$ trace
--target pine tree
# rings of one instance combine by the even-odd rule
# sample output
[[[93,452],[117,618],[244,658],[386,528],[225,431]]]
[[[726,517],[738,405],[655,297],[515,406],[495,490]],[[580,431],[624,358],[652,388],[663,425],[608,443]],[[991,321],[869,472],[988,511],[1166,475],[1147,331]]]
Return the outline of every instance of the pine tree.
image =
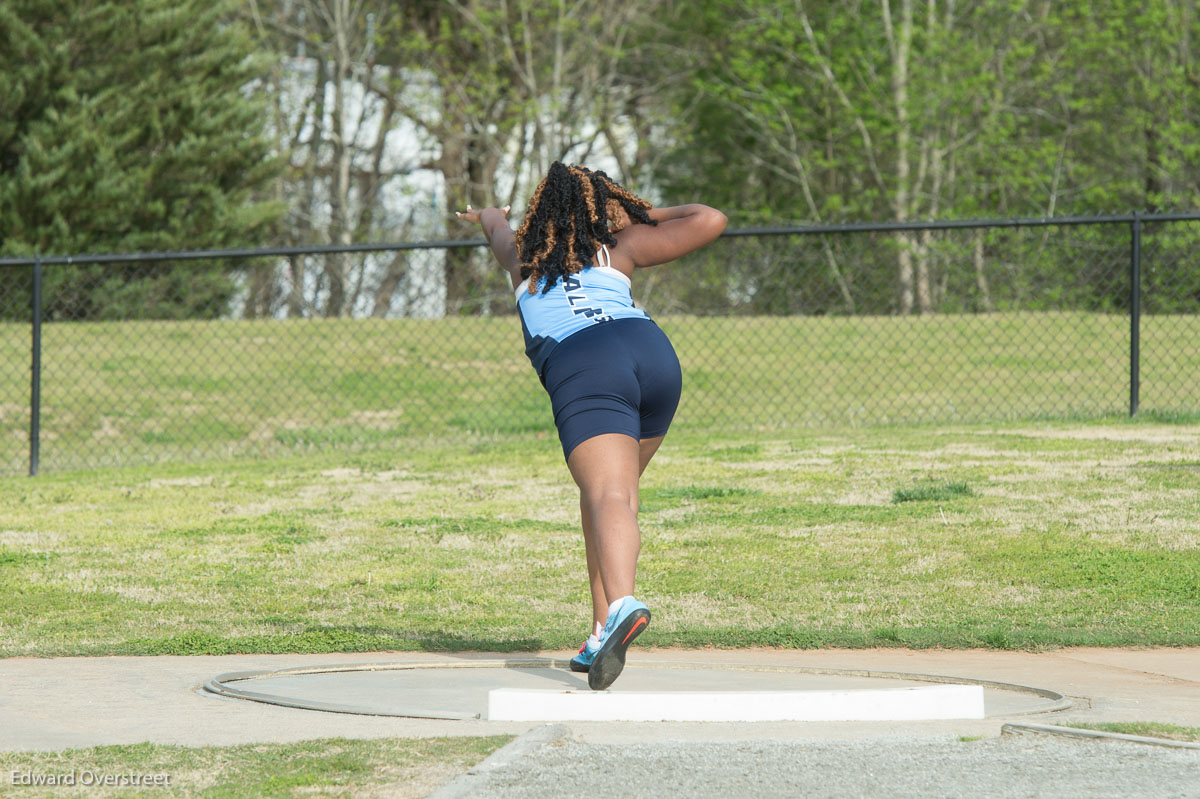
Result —
[[[267,115],[251,88],[261,71],[245,31],[233,20],[230,0],[16,0],[0,5],[0,254],[154,251],[255,245],[283,209],[255,197],[282,168],[262,127]],[[47,270],[47,305],[58,318],[99,318],[215,316],[224,313],[233,293],[236,264],[186,263],[131,267],[87,267]]]

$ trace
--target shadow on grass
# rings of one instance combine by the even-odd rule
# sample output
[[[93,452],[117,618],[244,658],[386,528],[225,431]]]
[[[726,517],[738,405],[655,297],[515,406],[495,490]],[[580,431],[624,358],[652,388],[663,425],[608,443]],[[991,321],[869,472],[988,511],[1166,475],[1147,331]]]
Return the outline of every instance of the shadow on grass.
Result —
[[[529,652],[548,648],[541,638],[493,638],[432,631],[417,631],[379,627],[345,626],[309,627],[302,632],[255,636],[226,637],[206,632],[192,632],[158,638],[134,639],[115,646],[105,647],[94,654],[135,655],[186,655],[277,654],[310,654],[342,652],[405,651],[446,652],[474,651],[495,652]]]
[[[960,628],[883,626],[868,630],[840,628],[826,630],[797,627],[785,624],[753,629],[736,627],[694,628],[671,631],[648,631],[638,642],[646,648],[664,647],[734,649],[761,647],[797,650],[883,648],[926,649],[930,648],[1044,651],[1073,646],[1198,646],[1200,642],[1194,631],[1182,631],[1164,637],[1160,631],[1137,635],[1128,630],[1110,630],[1103,628],[1068,628],[1033,625],[1015,629],[993,625],[968,625]],[[75,647],[68,651],[44,651],[41,656],[171,655],[296,654],[362,653],[366,652],[525,653],[571,649],[566,639],[529,638],[498,638],[434,631],[342,626],[311,628],[294,634],[229,637],[200,632],[150,639],[135,639],[117,644],[98,644],[87,648]]]

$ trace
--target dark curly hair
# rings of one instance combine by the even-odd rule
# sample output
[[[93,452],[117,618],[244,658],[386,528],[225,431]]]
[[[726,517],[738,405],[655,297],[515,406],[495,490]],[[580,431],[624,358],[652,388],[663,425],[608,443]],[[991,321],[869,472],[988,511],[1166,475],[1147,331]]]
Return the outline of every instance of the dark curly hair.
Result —
[[[601,244],[615,246],[617,242],[609,228],[609,212],[616,212],[616,206],[624,209],[633,223],[657,225],[647,214],[651,204],[633,194],[602,172],[575,165],[567,166],[556,160],[533,194],[525,217],[515,236],[522,267],[520,272],[522,279],[529,278],[529,294],[536,293],[539,279],[547,278],[543,294],[556,284],[560,277],[580,271],[583,267],[594,263],[595,255]]]

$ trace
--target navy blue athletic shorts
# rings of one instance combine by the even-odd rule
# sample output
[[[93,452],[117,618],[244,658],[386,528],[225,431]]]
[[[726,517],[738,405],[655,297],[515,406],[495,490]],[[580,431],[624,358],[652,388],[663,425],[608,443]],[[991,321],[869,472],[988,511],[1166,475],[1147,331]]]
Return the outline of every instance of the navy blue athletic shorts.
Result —
[[[568,336],[553,349],[543,368],[542,381],[550,397],[556,425],[565,458],[582,442],[597,435],[612,433],[626,434],[638,440],[665,435],[678,405],[681,388],[681,366],[668,338],[652,320],[640,318],[622,318],[593,326]]]

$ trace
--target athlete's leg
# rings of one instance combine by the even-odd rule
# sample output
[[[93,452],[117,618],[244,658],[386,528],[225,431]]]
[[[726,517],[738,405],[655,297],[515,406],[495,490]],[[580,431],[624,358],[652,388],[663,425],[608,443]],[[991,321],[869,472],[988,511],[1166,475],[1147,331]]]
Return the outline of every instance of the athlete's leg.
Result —
[[[591,517],[581,489],[580,504],[581,521],[585,540],[586,556],[593,606],[593,622],[603,626],[606,620],[609,604],[600,574],[599,565],[599,557],[597,553]],[[642,439],[639,443],[639,475],[643,473],[648,463],[660,446],[665,436],[659,436],[649,439]]]
[[[595,559],[607,604],[621,597],[633,594],[637,559],[640,549],[640,534],[637,524],[637,491],[640,460],[640,447],[637,439],[624,434],[610,433],[592,437],[575,447],[568,456],[567,463],[573,477],[580,488],[582,512],[590,517]]]
[[[591,592],[593,603],[593,631],[597,622],[603,627],[606,621],[607,610],[609,605],[600,575],[599,566],[599,557],[597,553],[591,515],[581,489],[580,500],[580,507],[582,527],[585,540],[586,559]]]
[[[643,439],[639,441],[639,476],[643,473],[649,462],[665,438],[665,434],[656,437]]]

